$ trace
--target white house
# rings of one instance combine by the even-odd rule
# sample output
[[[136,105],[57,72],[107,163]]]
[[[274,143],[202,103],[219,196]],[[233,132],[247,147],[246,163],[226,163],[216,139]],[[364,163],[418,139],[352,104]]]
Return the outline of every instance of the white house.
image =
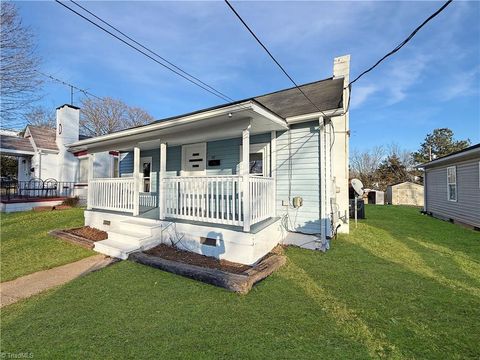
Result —
[[[129,253],[154,246],[162,242],[202,254],[245,264],[253,264],[279,243],[290,243],[305,247],[326,249],[335,231],[348,232],[348,170],[349,116],[347,111],[350,55],[334,59],[333,77],[300,86],[316,106],[312,105],[297,88],[291,88],[154,122],[150,124],[75,142],[70,147],[73,152],[83,151],[88,154],[90,170],[94,165],[94,155],[108,151],[120,152],[120,178],[96,177],[91,171],[88,183],[88,209],[85,213],[85,224],[108,231],[108,239],[96,243],[95,248],[99,252],[125,259]]]
[[[28,125],[22,136],[11,134],[0,134],[0,155],[15,156],[18,160],[18,170],[17,175],[18,189],[25,189],[22,194],[17,193],[24,201],[27,196],[31,198],[51,197],[52,193],[47,194],[43,191],[31,190],[39,187],[41,181],[56,182],[62,190],[61,196],[79,196],[86,201],[88,173],[87,154],[82,152],[72,153],[66,145],[86,138],[79,134],[79,128],[80,108],[70,105],[62,105],[56,109],[56,128],[52,128]],[[118,176],[118,153],[103,152],[95,154],[94,163],[95,176],[110,177]],[[16,197],[14,209],[19,210],[25,210],[37,205],[32,199],[20,206]],[[6,199],[2,197],[2,202],[7,203]]]

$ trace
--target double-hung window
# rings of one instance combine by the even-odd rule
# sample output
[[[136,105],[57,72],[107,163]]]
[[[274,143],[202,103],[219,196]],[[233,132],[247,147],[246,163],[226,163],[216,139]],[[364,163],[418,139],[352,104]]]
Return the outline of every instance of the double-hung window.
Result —
[[[447,168],[447,199],[450,201],[457,201],[457,191],[456,170],[456,166],[452,166]]]

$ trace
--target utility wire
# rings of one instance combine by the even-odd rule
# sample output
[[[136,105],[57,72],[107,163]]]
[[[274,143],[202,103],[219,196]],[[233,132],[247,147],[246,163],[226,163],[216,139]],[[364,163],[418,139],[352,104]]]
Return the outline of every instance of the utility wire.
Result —
[[[83,93],[86,97],[91,96],[99,100],[103,100],[103,99],[91,93],[84,89],[82,89],[72,84],[68,83],[53,76],[42,72],[38,70],[35,70],[35,71],[44,76],[51,79],[52,80],[60,83],[73,89],[78,90],[76,91]]]
[[[171,66],[182,73],[198,82],[207,87],[213,91],[233,102],[234,100],[227,95],[223,93],[191,74],[181,68],[160,55],[156,52],[145,46],[131,37],[114,26],[108,22],[104,20],[94,13],[81,5],[77,2],[73,0],[69,0],[74,4],[101,22],[125,37],[126,38],[150,53],[157,57]]]
[[[228,0],[224,0],[228,6],[241,22],[263,49],[266,51],[269,56],[281,70],[286,76],[303,95],[314,107],[326,117],[327,117],[323,111],[311,100],[293,79],[279,62],[262,42],[250,27],[246,23],[243,19]]]
[[[349,84],[346,88],[351,88],[351,85],[357,81],[363,76],[371,71],[387,58],[397,52],[413,38],[419,30],[423,27],[430,21],[443,11],[453,0],[448,0],[444,5],[431,15],[420,25],[404,40],[391,51],[384,56],[379,60],[372,66],[364,71],[353,80]]]
[[[123,43],[157,63],[162,66],[188,81],[197,86],[201,88],[215,96],[220,98],[224,101],[228,102],[232,101],[228,98],[216,92],[211,90],[207,87],[201,84],[194,81],[185,75],[171,67],[161,62],[155,58],[144,51],[133,45],[92,20],[58,0],[54,0],[59,4],[82,18],[90,23]]]

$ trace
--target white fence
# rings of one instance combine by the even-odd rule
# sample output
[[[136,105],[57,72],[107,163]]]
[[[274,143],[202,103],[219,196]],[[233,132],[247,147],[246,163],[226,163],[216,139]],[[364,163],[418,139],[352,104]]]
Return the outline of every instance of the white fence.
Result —
[[[249,176],[249,204],[245,204],[243,190],[243,177],[238,175],[228,175],[224,176],[176,177],[164,178],[160,185],[163,187],[159,201],[163,202],[165,217],[238,226],[243,226],[246,213],[249,218],[249,223],[252,225],[273,216],[275,208],[273,178],[267,177]],[[89,208],[93,208],[134,213],[134,198],[139,195],[139,206],[158,207],[157,193],[145,193],[135,192],[135,182],[133,177],[123,177],[110,179],[94,179],[90,181],[89,200],[88,198]]]
[[[133,213],[134,207],[134,197],[139,195],[135,190],[135,182],[133,177],[123,177],[121,178],[97,178],[89,181],[88,202],[88,208],[92,208]]]
[[[245,210],[242,188],[243,180],[241,176],[235,175],[231,176],[178,177],[164,179],[165,207],[165,213],[166,217],[185,219],[215,223],[242,226],[244,222]],[[250,201],[248,214],[250,214],[250,224],[254,224],[273,216],[274,205],[273,194],[273,178],[249,176]]]

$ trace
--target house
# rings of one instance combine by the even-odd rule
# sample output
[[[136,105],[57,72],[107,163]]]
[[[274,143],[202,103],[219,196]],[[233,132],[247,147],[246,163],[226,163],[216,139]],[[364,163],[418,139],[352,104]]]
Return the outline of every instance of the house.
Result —
[[[28,125],[22,136],[4,133],[0,135],[0,154],[16,157],[18,161],[17,179],[13,187],[14,193],[2,197],[2,211],[18,211],[27,210],[40,205],[54,205],[60,203],[67,196],[79,196],[86,202],[88,171],[86,154],[79,152],[71,153],[65,145],[86,138],[79,134],[79,128],[80,108],[70,105],[63,105],[56,109],[56,128]],[[118,154],[114,153],[105,152],[95,154],[94,169],[97,176],[118,176]]]
[[[426,163],[420,166],[424,168],[424,212],[439,218],[470,226],[480,230],[480,143],[472,146],[462,150]]]
[[[85,212],[85,224],[108,231],[108,239],[96,243],[95,251],[125,259],[129,253],[154,246],[162,241],[190,251],[244,264],[253,264],[279,243],[290,243],[305,247],[327,249],[329,240],[336,231],[348,232],[348,168],[349,120],[347,111],[350,55],[334,59],[334,77],[300,86],[302,90],[320,108],[320,112],[295,88],[288,89],[157,121],[150,124],[76,142],[69,146],[73,152],[87,152],[89,159],[89,168],[93,167],[93,156],[99,152],[115,151],[120,153],[120,178],[97,178],[91,173],[88,183],[88,206]]]
[[[386,201],[388,204],[397,205],[424,206],[424,189],[422,185],[410,181],[400,182],[401,183],[392,184],[387,186],[386,195]]]

